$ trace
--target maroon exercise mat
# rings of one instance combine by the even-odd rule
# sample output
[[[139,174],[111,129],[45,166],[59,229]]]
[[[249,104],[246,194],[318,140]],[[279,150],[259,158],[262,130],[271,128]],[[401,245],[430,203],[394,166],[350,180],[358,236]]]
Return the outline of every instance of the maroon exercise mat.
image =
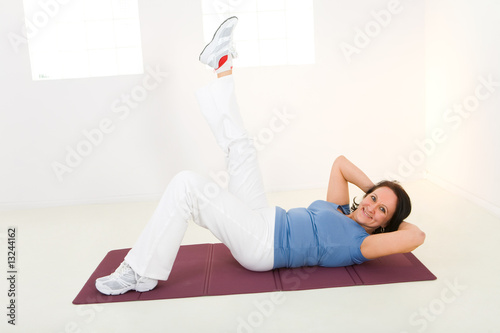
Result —
[[[283,268],[265,272],[253,272],[245,269],[234,259],[225,245],[220,244],[202,244],[181,246],[168,281],[159,281],[157,287],[151,291],[143,293],[133,291],[117,296],[106,296],[99,293],[95,287],[95,279],[111,274],[122,262],[129,249],[114,250],[109,252],[93,273],[73,302],[75,304],[85,304],[164,299],[205,296],[300,290],[365,285],[385,284],[389,283],[433,280],[437,278],[411,253],[392,255],[366,262],[362,264],[344,267],[329,268],[323,267]]]

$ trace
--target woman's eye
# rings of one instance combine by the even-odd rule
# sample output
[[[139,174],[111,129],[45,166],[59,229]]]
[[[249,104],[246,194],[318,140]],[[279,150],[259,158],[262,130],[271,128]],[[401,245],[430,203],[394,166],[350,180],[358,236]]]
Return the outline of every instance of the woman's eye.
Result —
[[[386,211],[386,209],[384,207],[380,207],[380,209],[384,214]]]
[[[375,203],[376,199],[375,196],[371,196],[372,199]]]

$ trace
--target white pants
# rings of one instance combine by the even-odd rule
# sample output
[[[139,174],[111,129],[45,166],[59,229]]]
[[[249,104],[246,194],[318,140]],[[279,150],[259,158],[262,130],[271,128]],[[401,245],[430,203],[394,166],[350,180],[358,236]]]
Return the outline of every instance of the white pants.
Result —
[[[228,76],[217,80],[211,84],[197,91],[197,97],[203,114],[209,123],[218,143],[226,153],[229,182],[227,190],[221,188],[212,180],[190,171],[184,171],[176,175],[168,185],[153,215],[138,240],[125,259],[138,275],[160,280],[167,280],[188,224],[188,220],[192,220],[197,224],[209,230],[223,243],[228,247],[236,260],[247,269],[257,271],[265,271],[273,268],[274,260],[274,239],[275,207],[269,207],[264,190],[260,170],[258,166],[254,145],[244,130],[236,101],[232,76]]]

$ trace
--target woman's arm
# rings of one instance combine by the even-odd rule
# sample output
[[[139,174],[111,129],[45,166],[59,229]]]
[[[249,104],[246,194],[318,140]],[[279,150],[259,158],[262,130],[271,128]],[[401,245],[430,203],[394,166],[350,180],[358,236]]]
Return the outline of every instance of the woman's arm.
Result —
[[[425,233],[416,226],[407,222],[402,222],[398,230],[393,232],[383,233],[367,236],[361,245],[361,252],[366,259],[373,259],[384,256],[397,253],[404,253],[411,252],[419,246],[422,245],[425,239]]]
[[[342,156],[337,157],[332,166],[327,193],[327,201],[340,205],[349,204],[350,200],[349,199],[348,183],[354,184],[366,193],[374,184],[363,171],[362,171],[345,157],[341,155]]]

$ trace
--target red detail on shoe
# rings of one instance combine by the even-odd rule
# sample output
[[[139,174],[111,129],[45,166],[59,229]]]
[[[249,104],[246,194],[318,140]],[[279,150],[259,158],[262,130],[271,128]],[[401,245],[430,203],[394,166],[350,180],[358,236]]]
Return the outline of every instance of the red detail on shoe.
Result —
[[[217,70],[223,66],[226,62],[228,59],[228,55],[226,55],[222,57],[221,58],[219,61],[219,65],[218,63],[219,67],[215,70]]]

